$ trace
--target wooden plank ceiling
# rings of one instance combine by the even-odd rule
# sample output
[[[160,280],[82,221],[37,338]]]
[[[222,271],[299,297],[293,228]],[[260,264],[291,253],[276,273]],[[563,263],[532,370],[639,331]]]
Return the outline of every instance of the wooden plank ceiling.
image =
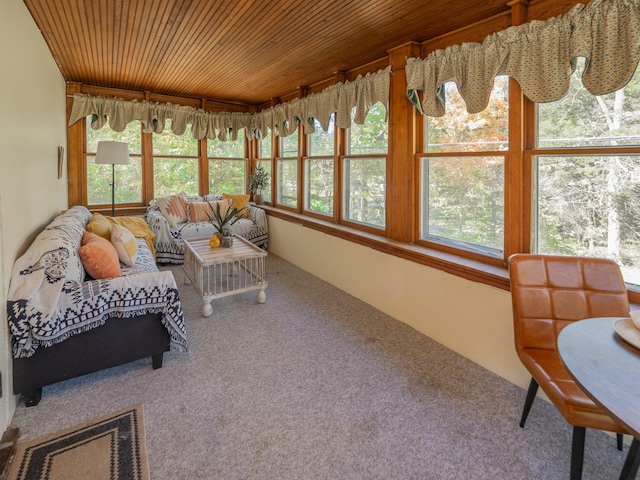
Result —
[[[65,80],[98,86],[258,105],[295,91],[299,86],[310,85],[329,79],[338,71],[352,69],[386,57],[388,50],[409,41],[424,41],[508,10],[507,0],[282,0],[276,1],[254,0],[25,0],[26,5],[42,33]]]

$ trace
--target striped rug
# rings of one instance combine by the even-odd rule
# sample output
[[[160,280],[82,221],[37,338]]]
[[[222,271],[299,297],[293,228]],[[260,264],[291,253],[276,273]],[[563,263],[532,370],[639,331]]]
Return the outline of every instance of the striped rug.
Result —
[[[142,404],[138,404],[110,414],[36,440],[19,444],[7,480],[150,480],[147,455]]]

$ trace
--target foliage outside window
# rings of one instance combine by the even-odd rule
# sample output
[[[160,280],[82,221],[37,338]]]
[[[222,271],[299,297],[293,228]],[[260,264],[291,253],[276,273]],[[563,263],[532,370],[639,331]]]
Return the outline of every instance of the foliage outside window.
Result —
[[[342,217],[346,220],[379,228],[385,228],[386,222],[386,168],[388,145],[388,126],[385,117],[385,107],[380,103],[376,103],[369,111],[363,125],[359,125],[353,122],[347,132],[347,154],[343,160],[343,194]],[[356,112],[354,108],[352,115]]]
[[[334,188],[334,157],[321,157],[317,158],[305,158],[305,209],[309,211],[326,215],[333,216]]]
[[[209,194],[222,195],[222,193],[227,193],[238,194],[245,193],[246,187],[246,178],[247,162],[245,152],[245,129],[239,130],[235,141],[231,141],[231,134],[228,132],[227,141],[222,141],[215,139],[211,140],[207,139],[207,152],[209,168]]]
[[[287,137],[279,137],[280,141],[280,157],[298,157],[299,152],[298,141],[298,130]]]
[[[107,127],[97,130],[86,128],[87,196],[87,202],[88,206],[111,204],[112,196],[111,182],[112,178],[112,172],[115,172],[115,186],[114,191],[116,204],[136,203],[142,203],[142,169],[141,152],[142,134],[140,122],[130,122],[123,132],[116,132]],[[95,157],[98,141],[115,141],[128,143],[130,157],[130,165],[116,165],[113,171],[111,165],[105,164],[95,164]]]
[[[495,78],[490,100],[486,109],[478,114],[469,114],[454,82],[448,82],[444,85],[446,112],[443,117],[426,117],[426,151],[430,153],[443,152],[468,152],[503,151],[508,149],[508,77],[502,76]]]
[[[221,141],[217,139],[207,139],[207,154],[208,158],[246,158],[245,149],[245,129],[240,129],[237,133],[237,139],[234,141],[231,140],[231,133],[228,133],[226,141]]]
[[[279,158],[277,161],[277,202],[281,205],[296,208],[298,204],[297,200],[298,184],[298,158],[293,159]]]
[[[323,130],[321,123],[317,119],[313,119],[315,132],[307,136],[308,140],[308,156],[314,156],[333,157],[335,149],[335,114],[331,114],[327,131]]]
[[[384,229],[386,222],[386,157],[371,158],[361,157],[346,157],[344,161],[344,196],[343,215],[344,219]]]
[[[368,113],[364,124],[360,125],[352,121],[351,126],[347,131],[347,152],[351,155],[387,154],[388,150],[388,127],[386,119],[385,121],[386,108],[379,102],[372,106]],[[355,108],[352,111],[352,120],[355,113]]]
[[[259,158],[272,158],[272,134],[269,129],[265,137],[258,140],[258,154]]]
[[[307,136],[308,156],[304,162],[304,171],[305,197],[304,208],[308,211],[325,215],[332,216],[334,209],[334,187],[335,169],[334,165],[335,139],[335,113],[330,118],[327,132],[323,130],[319,121],[314,118],[314,133]]]
[[[153,134],[153,155],[154,193],[155,197],[166,196],[180,192],[184,192],[188,195],[198,195],[198,141],[193,138],[189,130],[180,136],[173,134],[168,124],[162,133]]]
[[[540,253],[610,258],[618,263],[628,284],[640,285],[640,114],[640,75],[638,71],[624,88],[605,96],[595,96],[586,91],[581,81],[584,62],[580,61],[572,78],[569,91],[565,97],[555,102],[537,105],[537,148],[534,152],[536,184],[534,227],[534,250]]]
[[[508,77],[497,77],[495,81],[488,107],[478,114],[469,114],[454,84],[450,81],[444,85],[446,113],[443,117],[428,118],[425,128],[426,148],[427,155],[421,158],[421,190],[421,239],[443,244],[466,251],[499,257],[504,250],[504,235],[505,157],[503,151],[508,150]]]
[[[272,173],[272,164],[270,159],[265,159],[257,162],[257,166],[261,166],[266,174],[268,175],[269,181],[269,185],[262,190],[263,200],[265,202],[272,202],[271,183],[273,178]]]
[[[448,156],[444,157],[424,157],[422,161],[423,183],[423,214],[422,225],[423,239],[436,241],[485,254],[498,255],[502,252],[504,243],[504,158],[495,156],[465,156],[459,157]]]
[[[209,159],[209,194],[222,195],[223,193],[240,194],[245,193],[246,187],[246,160],[216,159]]]

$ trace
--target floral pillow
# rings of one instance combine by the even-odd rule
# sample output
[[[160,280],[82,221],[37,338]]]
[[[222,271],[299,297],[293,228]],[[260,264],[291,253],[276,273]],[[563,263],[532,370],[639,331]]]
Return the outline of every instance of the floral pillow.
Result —
[[[178,223],[182,223],[187,222],[188,209],[187,208],[188,203],[185,193],[180,193],[182,194],[173,195],[166,197],[156,198],[156,204],[165,218],[166,218],[171,228],[176,228]]]

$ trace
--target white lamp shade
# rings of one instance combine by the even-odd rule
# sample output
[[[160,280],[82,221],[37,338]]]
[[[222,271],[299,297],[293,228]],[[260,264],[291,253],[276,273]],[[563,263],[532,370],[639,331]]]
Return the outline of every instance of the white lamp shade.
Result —
[[[117,164],[128,165],[130,161],[128,148],[128,144],[124,142],[106,141],[99,141],[98,143],[95,161],[96,164]]]

